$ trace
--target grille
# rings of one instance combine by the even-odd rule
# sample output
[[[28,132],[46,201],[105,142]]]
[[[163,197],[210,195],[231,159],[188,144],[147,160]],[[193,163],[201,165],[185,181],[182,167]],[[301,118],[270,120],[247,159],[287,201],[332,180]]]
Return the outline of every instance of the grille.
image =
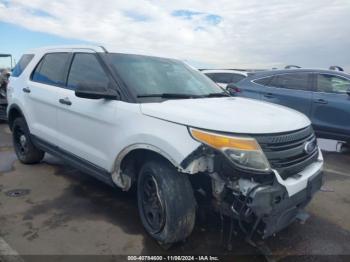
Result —
[[[270,163],[271,167],[277,170],[282,178],[285,179],[298,173],[304,169],[318,158],[318,147],[315,146],[311,152],[306,152],[305,147],[306,143],[310,142],[317,145],[317,141],[311,126],[307,127],[307,128],[292,132],[275,135],[263,135],[255,136]]]

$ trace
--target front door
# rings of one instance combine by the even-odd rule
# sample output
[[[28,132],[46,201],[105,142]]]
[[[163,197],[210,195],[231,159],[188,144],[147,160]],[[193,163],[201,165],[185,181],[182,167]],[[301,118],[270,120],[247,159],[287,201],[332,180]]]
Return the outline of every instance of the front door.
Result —
[[[109,169],[111,156],[116,152],[109,152],[111,140],[116,137],[115,129],[116,119],[115,115],[117,110],[116,106],[119,101],[100,99],[92,99],[80,98],[75,95],[75,89],[79,86],[84,86],[85,89],[90,88],[97,91],[101,88],[109,87],[111,80],[99,60],[96,53],[75,53],[73,59],[67,79],[67,86],[58,90],[59,99],[61,103],[58,112],[57,118],[59,133],[58,139],[60,148],[61,148],[76,156],[105,169]]]

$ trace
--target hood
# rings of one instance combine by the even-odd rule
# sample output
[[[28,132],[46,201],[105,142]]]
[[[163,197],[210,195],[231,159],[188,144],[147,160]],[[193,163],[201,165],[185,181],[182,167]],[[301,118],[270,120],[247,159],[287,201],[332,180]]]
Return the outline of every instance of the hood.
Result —
[[[301,129],[311,124],[309,120],[306,116],[299,112],[289,108],[269,103],[246,98],[230,97],[222,98],[187,99],[175,100],[169,100],[159,103],[144,103],[140,105],[142,113],[149,116],[193,127],[215,131],[250,134],[281,133]]]

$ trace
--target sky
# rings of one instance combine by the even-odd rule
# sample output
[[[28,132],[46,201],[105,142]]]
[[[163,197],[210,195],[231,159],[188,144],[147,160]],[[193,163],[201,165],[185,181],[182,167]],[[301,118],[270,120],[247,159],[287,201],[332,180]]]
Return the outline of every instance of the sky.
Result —
[[[288,64],[292,64],[307,67],[327,68],[331,65],[340,65],[350,72],[350,0],[291,0],[180,0],[173,1],[161,0],[98,0],[0,0],[0,53],[12,53],[17,61],[22,53],[31,48],[50,45],[75,44],[101,44],[110,50],[120,52],[142,53],[176,58],[186,61],[194,66],[204,68],[281,68]]]

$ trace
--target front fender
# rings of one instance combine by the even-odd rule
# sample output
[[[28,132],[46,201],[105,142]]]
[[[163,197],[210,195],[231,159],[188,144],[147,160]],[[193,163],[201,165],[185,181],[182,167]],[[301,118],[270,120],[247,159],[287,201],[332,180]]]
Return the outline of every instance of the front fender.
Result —
[[[123,188],[125,184],[121,175],[121,164],[124,158],[131,152],[138,149],[145,149],[156,153],[164,157],[180,171],[185,171],[181,165],[182,162],[194,151],[198,148],[201,144],[191,137],[186,126],[162,120],[147,116],[136,114],[138,115],[134,115],[135,121],[120,119],[119,123],[122,130],[125,130],[122,135],[123,139],[114,142],[120,150],[117,150],[118,154],[115,157],[113,162],[114,164],[111,168],[113,181],[119,186]]]

